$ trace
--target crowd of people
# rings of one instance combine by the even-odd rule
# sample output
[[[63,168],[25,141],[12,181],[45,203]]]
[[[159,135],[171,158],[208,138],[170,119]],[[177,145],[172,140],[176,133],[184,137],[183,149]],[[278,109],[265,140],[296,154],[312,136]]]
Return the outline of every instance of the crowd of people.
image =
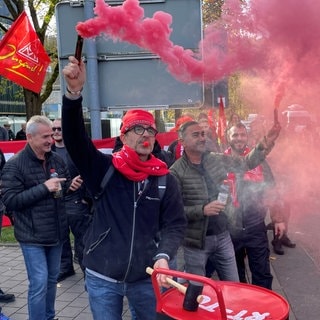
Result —
[[[28,298],[29,320],[56,320],[55,307],[56,284],[74,274],[73,262],[77,260],[83,272],[92,315],[95,320],[121,320],[123,300],[127,296],[133,319],[149,320],[158,319],[155,296],[150,276],[146,272],[146,267],[170,269],[176,267],[178,248],[183,250],[184,271],[210,278],[215,271],[220,280],[248,282],[245,264],[247,258],[252,277],[251,283],[272,290],[272,279],[269,260],[270,253],[265,220],[269,211],[274,235],[273,243],[281,240],[283,245],[294,245],[287,236],[286,205],[278,195],[275,179],[266,159],[273,148],[280,132],[280,124],[275,122],[263,137],[256,138],[253,145],[249,145],[249,133],[236,114],[229,121],[226,133],[228,148],[220,143],[216,133],[215,125],[206,113],[200,113],[196,120],[189,115],[180,118],[175,128],[179,136],[166,151],[162,150],[156,138],[158,132],[153,115],[148,111],[137,109],[128,110],[123,117],[119,136],[112,154],[105,154],[97,150],[86,132],[83,118],[81,92],[86,80],[85,63],[69,56],[69,63],[62,69],[68,89],[63,97],[62,118],[51,121],[44,116],[33,116],[26,124],[25,132],[27,143],[24,149],[3,163],[1,194],[3,208],[13,213],[14,232],[23,254],[29,281]],[[159,273],[157,279],[159,287],[168,288],[167,276]],[[71,246],[70,231],[74,237],[74,251]]]
[[[11,123],[8,121],[7,121],[3,123],[3,126],[0,126],[0,141],[11,141],[26,140],[26,123],[22,123],[21,125],[21,129],[18,131],[16,135],[15,134],[11,128]]]

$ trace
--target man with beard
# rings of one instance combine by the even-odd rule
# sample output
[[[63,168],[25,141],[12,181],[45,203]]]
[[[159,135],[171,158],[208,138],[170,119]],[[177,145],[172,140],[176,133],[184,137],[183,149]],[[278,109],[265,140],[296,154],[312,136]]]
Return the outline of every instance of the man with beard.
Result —
[[[285,229],[284,219],[281,213],[282,204],[275,194],[275,181],[271,169],[265,160],[259,166],[244,173],[236,173],[232,171],[228,173],[228,182],[231,187],[232,201],[232,214],[235,218],[235,223],[229,226],[230,231],[235,250],[240,282],[246,282],[244,263],[244,256],[247,255],[252,276],[252,284],[254,284],[268,289],[272,289],[272,276],[270,270],[270,266],[269,257],[270,253],[268,244],[267,231],[265,224],[265,219],[268,208],[275,227],[276,233],[281,239]],[[227,136],[229,147],[224,153],[232,157],[244,157],[251,151],[247,145],[248,141],[248,135],[246,127],[240,122],[230,127],[227,132]]]

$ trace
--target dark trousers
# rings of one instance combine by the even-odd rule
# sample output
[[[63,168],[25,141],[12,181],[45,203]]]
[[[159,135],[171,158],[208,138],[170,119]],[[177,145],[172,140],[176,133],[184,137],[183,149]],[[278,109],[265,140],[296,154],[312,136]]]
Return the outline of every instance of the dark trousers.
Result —
[[[74,247],[75,255],[78,257],[79,265],[84,272],[84,268],[82,264],[84,247],[83,238],[90,224],[91,220],[91,216],[89,213],[89,208],[87,204],[81,203],[75,203],[72,207],[71,211],[71,204],[66,205],[69,230],[73,234],[74,238]],[[64,242],[62,251],[60,272],[63,273],[67,272],[73,269],[73,256],[70,238],[69,236],[68,239]],[[77,211],[74,210],[75,208],[76,205]],[[71,212],[77,212],[75,213],[69,213]]]
[[[272,283],[273,277],[271,273],[270,267],[270,263],[269,259],[270,253],[267,235],[267,231],[264,223],[251,228],[246,230],[241,231],[237,236],[232,238],[235,250],[239,274],[239,278],[244,277],[244,251],[248,258],[249,266],[252,276],[252,284],[260,286],[268,289],[272,289]]]

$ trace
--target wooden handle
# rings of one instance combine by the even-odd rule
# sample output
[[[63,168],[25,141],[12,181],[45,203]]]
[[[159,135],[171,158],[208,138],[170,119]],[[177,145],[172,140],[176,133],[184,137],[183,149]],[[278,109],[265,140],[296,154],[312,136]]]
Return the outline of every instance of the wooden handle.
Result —
[[[168,277],[167,276],[166,280],[169,284],[177,289],[179,289],[177,290],[185,295],[188,288],[179,283]],[[150,267],[148,267],[147,266],[146,271],[149,275],[152,275],[153,271],[155,270]],[[200,295],[197,298],[197,302],[200,303],[203,301],[203,297],[204,296]]]
[[[178,291],[179,291],[184,294],[186,293],[187,288],[179,283],[168,277],[167,276],[166,280],[170,285],[178,289]],[[146,271],[149,275],[153,275],[152,274],[154,270],[150,267],[147,267],[146,270]]]

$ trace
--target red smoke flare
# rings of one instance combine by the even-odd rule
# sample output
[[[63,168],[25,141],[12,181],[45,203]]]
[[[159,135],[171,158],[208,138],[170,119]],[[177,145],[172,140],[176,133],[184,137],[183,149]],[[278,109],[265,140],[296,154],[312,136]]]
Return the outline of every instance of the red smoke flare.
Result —
[[[91,38],[102,34],[116,41],[125,41],[138,46],[158,55],[167,66],[170,73],[178,80],[187,83],[204,81],[210,83],[221,79],[238,71],[247,72],[259,78],[266,88],[259,87],[259,98],[255,94],[253,103],[260,106],[264,104],[269,104],[275,101],[267,101],[264,96],[270,97],[270,88],[279,82],[279,75],[285,74],[280,81],[286,84],[286,96],[292,100],[303,95],[303,102],[306,103],[306,93],[316,100],[319,94],[317,86],[320,68],[320,43],[319,39],[320,25],[318,14],[320,10],[320,0],[305,0],[302,5],[300,0],[292,0],[282,1],[276,0],[243,2],[236,0],[226,0],[224,4],[220,19],[206,27],[204,33],[204,38],[195,52],[174,44],[170,39],[172,18],[170,14],[160,11],[155,12],[153,17],[144,17],[144,10],[140,5],[138,0],[125,0],[122,5],[110,6],[102,0],[97,0],[95,10],[96,17],[77,24],[77,32],[85,38]],[[252,90],[243,93],[249,101],[252,97]],[[274,104],[280,104],[282,98],[278,95]],[[302,103],[297,100],[290,103]]]

